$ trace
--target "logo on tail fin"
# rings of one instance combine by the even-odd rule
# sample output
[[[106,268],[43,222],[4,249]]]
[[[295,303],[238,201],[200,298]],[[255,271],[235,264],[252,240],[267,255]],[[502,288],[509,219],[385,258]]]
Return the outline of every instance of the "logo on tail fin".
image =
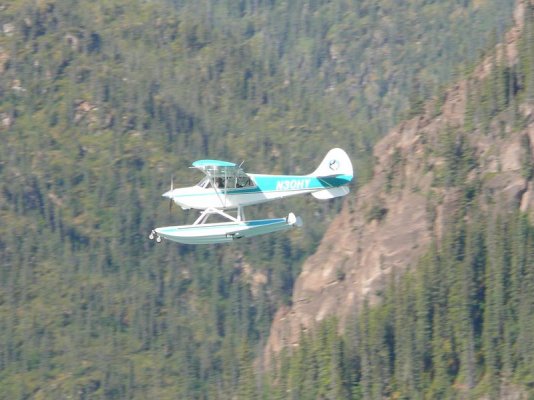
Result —
[[[339,161],[335,159],[329,161],[329,168],[334,171],[336,171],[339,167]]]

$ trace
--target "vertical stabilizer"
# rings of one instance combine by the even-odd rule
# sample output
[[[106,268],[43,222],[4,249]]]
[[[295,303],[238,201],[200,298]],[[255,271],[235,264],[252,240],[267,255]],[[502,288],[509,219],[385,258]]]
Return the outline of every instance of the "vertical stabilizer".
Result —
[[[339,148],[332,148],[326,155],[316,170],[310,175],[318,177],[323,177],[337,175],[343,175],[353,177],[353,167],[350,159],[345,151]]]

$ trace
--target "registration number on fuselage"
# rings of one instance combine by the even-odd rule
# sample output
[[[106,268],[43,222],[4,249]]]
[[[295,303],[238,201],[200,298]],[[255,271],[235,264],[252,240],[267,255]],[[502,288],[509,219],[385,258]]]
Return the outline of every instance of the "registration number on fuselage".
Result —
[[[277,182],[276,189],[277,191],[294,190],[308,189],[310,186],[311,179],[289,179],[287,180],[280,180]]]

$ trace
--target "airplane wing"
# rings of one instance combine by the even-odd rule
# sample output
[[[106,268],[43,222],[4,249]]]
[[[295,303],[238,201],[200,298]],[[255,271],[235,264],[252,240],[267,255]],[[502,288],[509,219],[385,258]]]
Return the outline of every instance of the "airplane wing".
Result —
[[[216,160],[198,160],[194,162],[193,162],[192,166],[196,168],[203,168],[207,166],[222,167],[234,167],[238,166],[234,163],[226,161]]]
[[[200,160],[193,162],[192,167],[198,169],[211,179],[220,178],[226,179],[230,178],[234,178],[240,175],[243,175],[244,173],[240,165],[230,162],[218,160]]]
[[[225,177],[234,175],[241,169],[237,164],[230,162],[218,160],[200,160],[193,162],[192,167],[200,170],[204,173],[211,178],[220,177]]]

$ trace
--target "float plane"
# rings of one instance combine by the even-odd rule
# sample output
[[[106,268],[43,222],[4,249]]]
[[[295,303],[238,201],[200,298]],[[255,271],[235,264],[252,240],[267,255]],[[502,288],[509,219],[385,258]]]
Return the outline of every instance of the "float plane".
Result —
[[[201,210],[200,215],[194,223],[190,225],[159,227],[151,231],[149,238],[159,243],[163,239],[188,244],[206,244],[230,242],[237,239],[283,231],[302,224],[301,218],[291,213],[285,218],[250,220],[245,219],[244,207],[263,203],[292,196],[311,193],[316,199],[325,200],[349,194],[349,185],[353,178],[353,167],[350,159],[344,150],[337,148],[330,150],[315,171],[307,175],[274,175],[245,173],[241,166],[231,162],[216,160],[199,160],[194,162],[191,167],[200,170],[205,176],[197,185],[183,188],[174,188],[171,181],[171,189],[161,195],[170,200],[170,204],[174,203],[185,209],[194,209]],[[224,218],[225,222],[207,223],[208,218],[212,215],[218,215]]]

